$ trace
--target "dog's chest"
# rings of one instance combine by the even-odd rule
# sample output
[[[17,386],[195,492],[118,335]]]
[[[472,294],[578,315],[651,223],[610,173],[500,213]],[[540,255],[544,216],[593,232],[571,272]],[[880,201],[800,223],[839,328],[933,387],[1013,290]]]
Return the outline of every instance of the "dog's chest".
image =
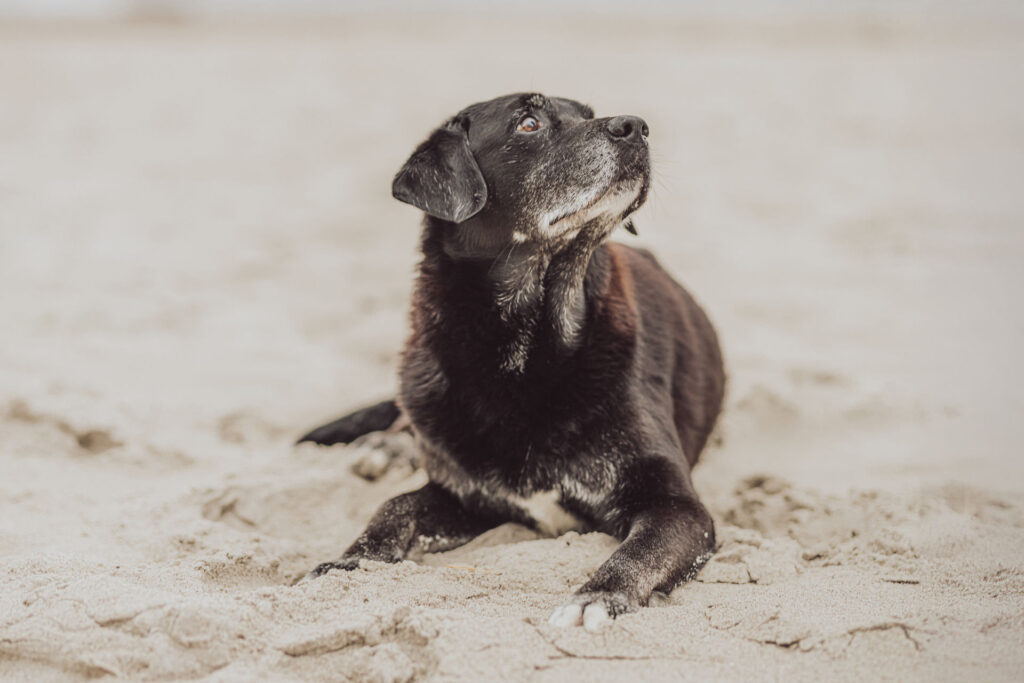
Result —
[[[506,500],[511,505],[517,508],[533,521],[537,529],[543,533],[553,536],[558,536],[570,530],[583,530],[582,521],[563,507],[559,502],[560,496],[557,490],[537,491],[528,497],[509,495]]]
[[[441,449],[427,447],[422,449],[425,456],[425,465],[430,479],[447,489],[464,502],[473,505],[481,505],[514,521],[529,523],[543,533],[556,536],[571,530],[582,530],[586,527],[582,520],[566,508],[562,502],[563,492],[556,488],[534,490],[526,495],[518,493],[494,476],[475,476],[462,467],[458,461]]]

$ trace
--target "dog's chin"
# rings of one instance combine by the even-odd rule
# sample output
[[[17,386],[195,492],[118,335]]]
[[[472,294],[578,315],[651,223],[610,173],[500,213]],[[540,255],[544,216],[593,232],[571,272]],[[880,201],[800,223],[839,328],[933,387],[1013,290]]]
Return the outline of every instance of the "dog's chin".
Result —
[[[643,177],[617,183],[601,192],[595,192],[592,200],[579,210],[557,217],[544,228],[544,232],[552,238],[561,239],[574,237],[586,225],[596,223],[604,225],[608,234],[629,215],[641,206],[646,197],[648,184]]]

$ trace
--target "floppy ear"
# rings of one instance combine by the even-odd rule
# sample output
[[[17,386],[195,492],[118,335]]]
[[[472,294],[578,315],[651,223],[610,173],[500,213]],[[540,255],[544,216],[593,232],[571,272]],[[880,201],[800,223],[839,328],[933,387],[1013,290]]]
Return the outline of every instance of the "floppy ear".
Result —
[[[392,187],[393,196],[400,201],[413,205],[431,215],[444,220],[457,223],[464,221],[478,213],[486,203],[487,189],[483,176],[470,150],[468,138],[463,127],[456,122],[450,122],[436,131],[418,147],[411,157],[395,176]]]

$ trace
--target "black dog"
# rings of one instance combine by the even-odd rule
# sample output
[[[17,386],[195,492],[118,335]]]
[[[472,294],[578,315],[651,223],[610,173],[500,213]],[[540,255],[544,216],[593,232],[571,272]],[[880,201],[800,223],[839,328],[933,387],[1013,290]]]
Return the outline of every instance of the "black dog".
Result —
[[[584,586],[551,616],[551,624],[600,628],[609,618],[647,603],[654,590],[667,591],[696,574],[716,547],[712,520],[692,488],[690,471],[706,443],[720,409],[725,378],[716,335],[702,310],[648,253],[605,241],[644,202],[649,186],[648,125],[635,115],[595,119],[589,107],[567,99],[520,93],[472,105],[438,128],[414,153],[394,179],[393,196],[425,211],[421,262],[411,314],[412,334],[402,357],[399,401],[379,404],[319,428],[302,439],[325,444],[349,441],[367,431],[388,428],[403,412],[410,421],[430,484],[384,503],[361,536],[337,560],[317,566],[309,576],[356,567],[361,559],[398,562],[414,548],[435,551],[454,547],[503,522],[516,521],[555,535],[571,528],[606,532],[624,541]]]

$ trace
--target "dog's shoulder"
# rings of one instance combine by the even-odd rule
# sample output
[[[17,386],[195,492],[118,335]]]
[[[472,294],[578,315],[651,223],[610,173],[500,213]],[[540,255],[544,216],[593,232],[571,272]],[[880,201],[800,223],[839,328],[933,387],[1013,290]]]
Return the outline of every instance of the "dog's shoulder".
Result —
[[[640,247],[634,247],[616,242],[609,242],[607,246],[609,253],[619,269],[629,273],[631,284],[638,283],[643,286],[649,283],[657,283],[657,286],[664,286],[670,283],[676,287],[679,287],[651,250]]]

